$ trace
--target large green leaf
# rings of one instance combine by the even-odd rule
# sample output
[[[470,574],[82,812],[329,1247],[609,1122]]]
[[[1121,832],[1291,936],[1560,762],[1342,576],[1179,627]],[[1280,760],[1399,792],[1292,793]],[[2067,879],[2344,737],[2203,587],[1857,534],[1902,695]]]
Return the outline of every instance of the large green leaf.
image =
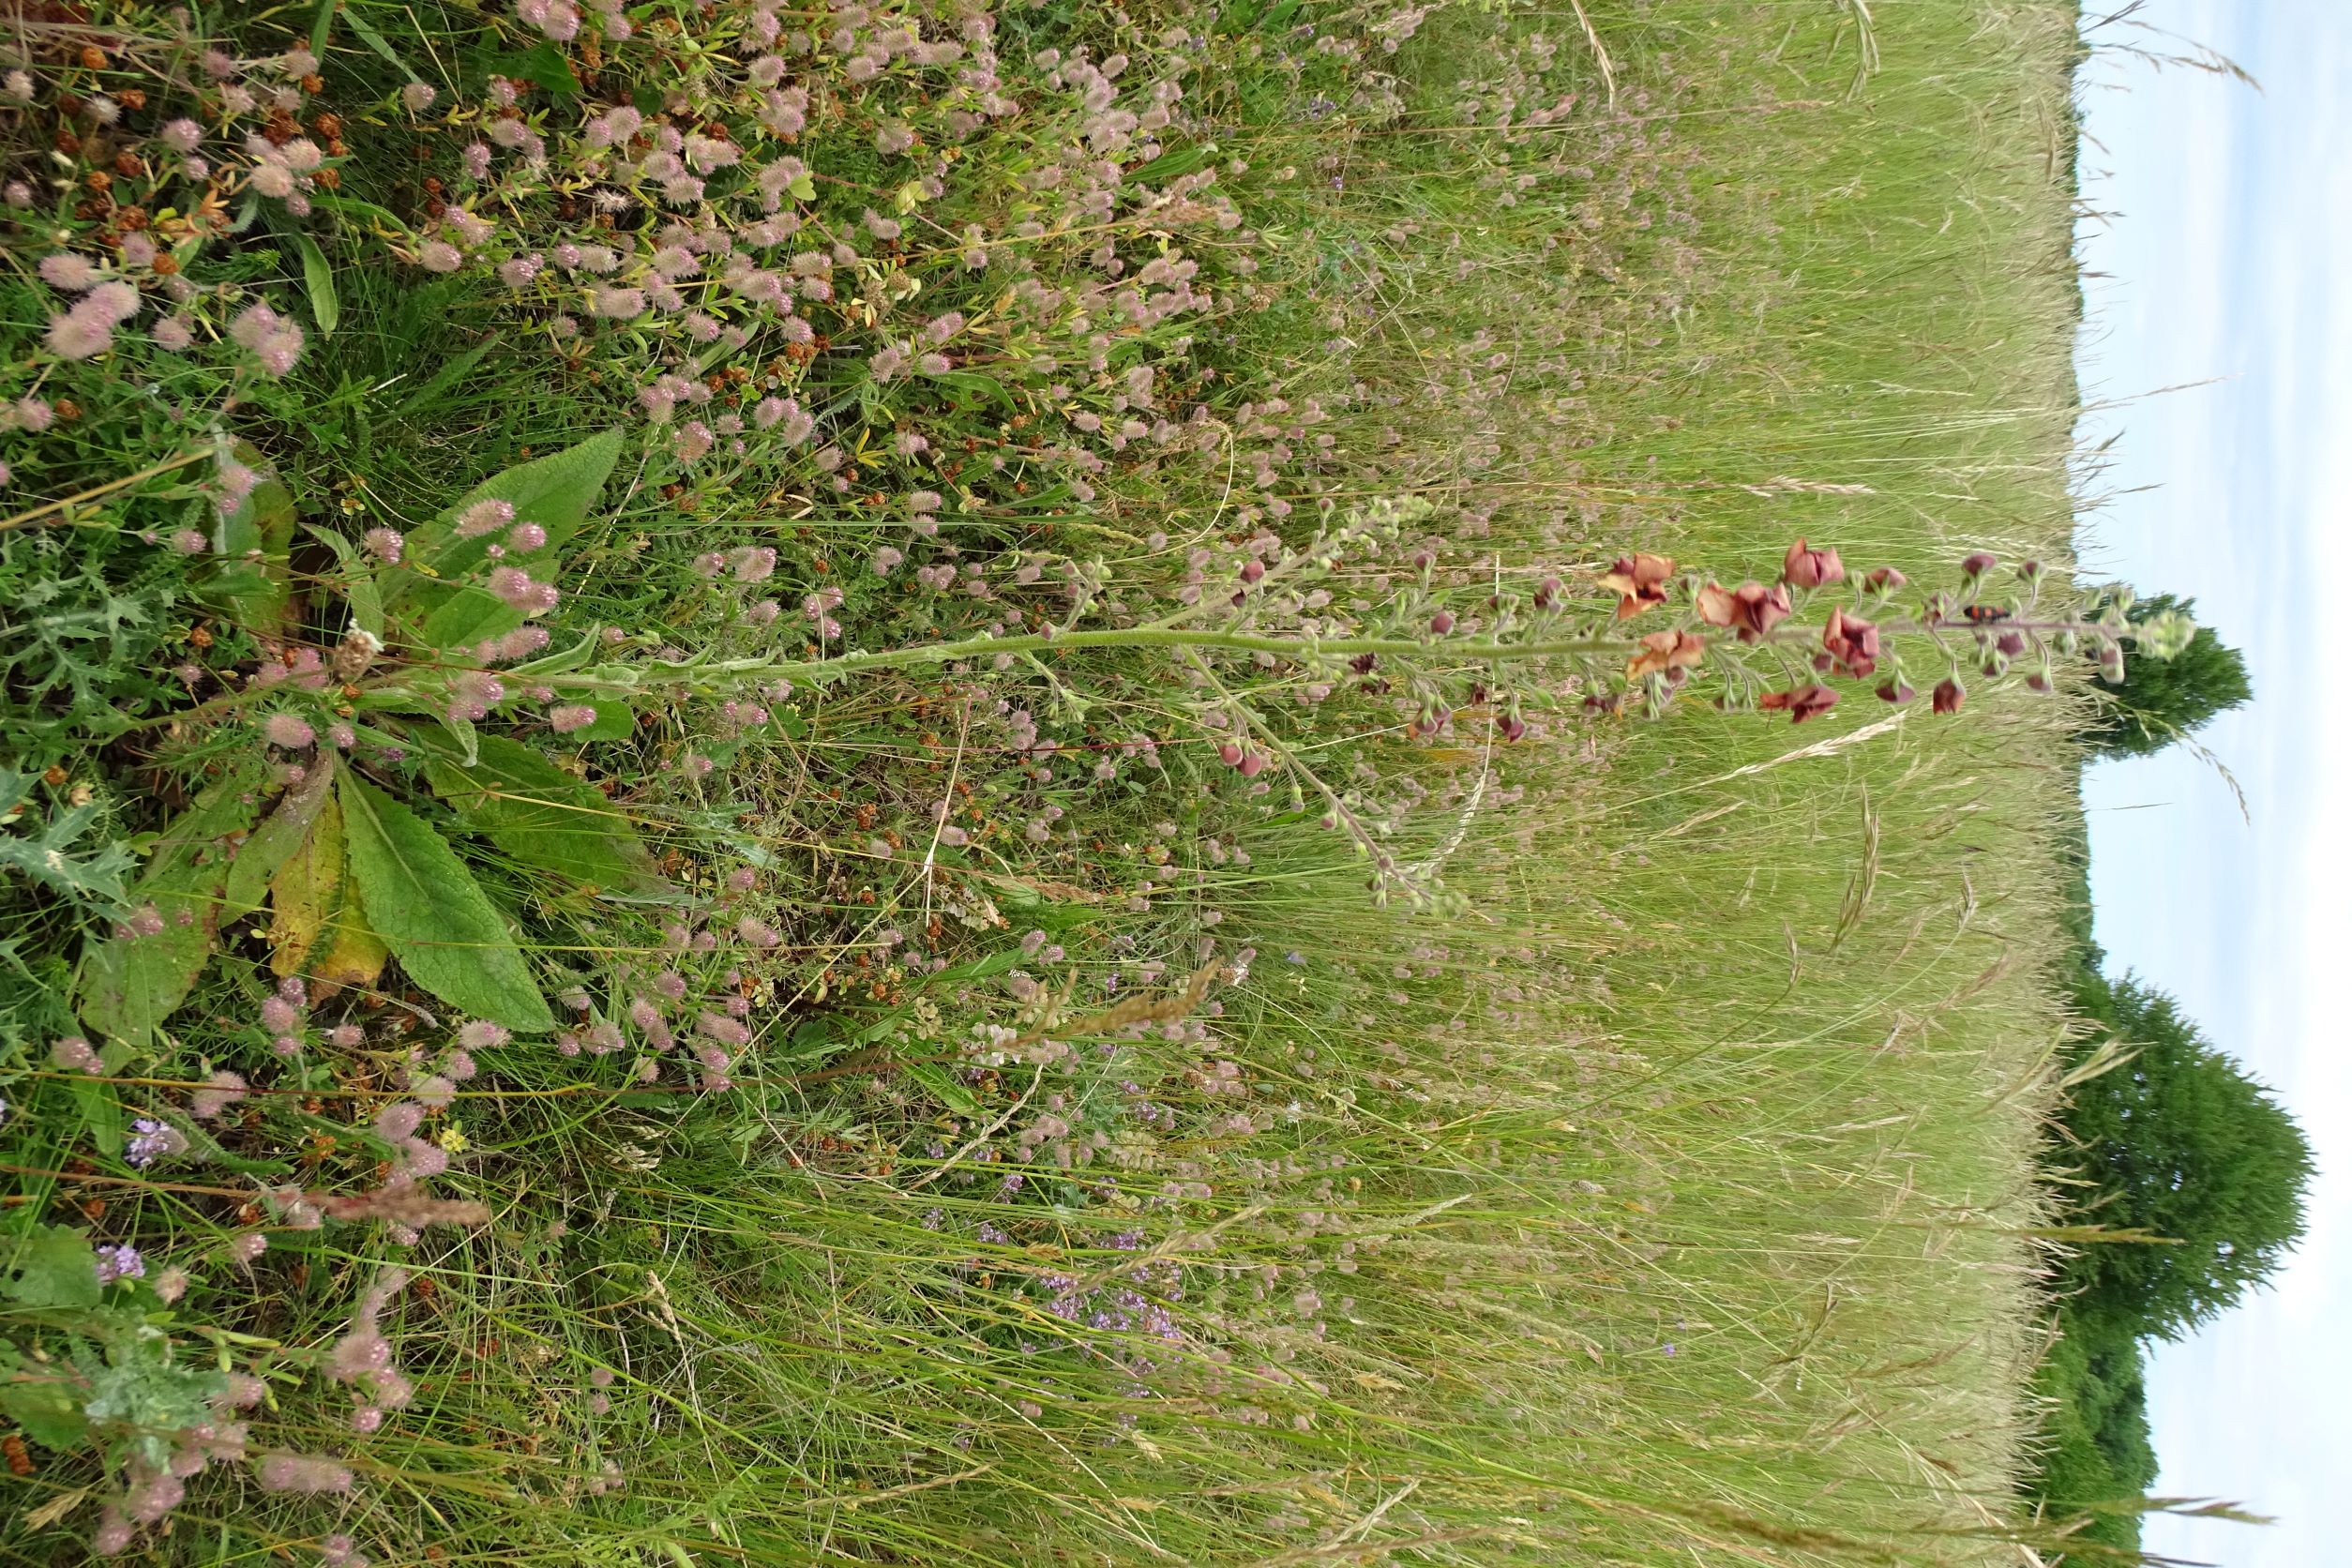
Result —
[[[91,1307],[99,1304],[102,1288],[98,1280],[92,1245],[83,1232],[66,1227],[45,1225],[17,1239],[8,1266],[12,1274],[5,1289],[8,1298],[28,1307]]]
[[[259,910],[273,875],[302,844],[330,795],[335,774],[335,754],[323,746],[301,782],[286,792],[276,810],[248,837],[227,873],[223,890],[224,918],[230,920]]]
[[[460,857],[431,826],[401,804],[346,771],[338,789],[352,878],[365,916],[416,984],[455,1008],[525,1032],[546,1032],[554,1020],[506,924]]]
[[[295,233],[294,239],[304,275],[307,294],[322,338],[331,338],[339,321],[339,300],[335,288],[331,267],[319,245],[307,234]]]
[[[498,534],[460,538],[456,523],[464,511],[486,500],[504,501],[513,507],[516,523],[536,523],[547,534],[544,548],[527,554],[511,554],[505,559],[543,581],[551,578],[560,549],[583,526],[621,451],[623,437],[617,428],[550,456],[527,461],[495,475],[409,535],[408,560],[429,570],[389,573],[385,606],[402,610],[428,646],[456,647],[514,628],[524,617],[480,588],[452,580],[479,569]]]
[[[435,760],[427,769],[431,786],[467,822],[517,860],[599,887],[617,889],[641,880],[649,870],[646,853],[626,816],[591,786],[554,766],[534,749],[508,737],[480,736],[477,758],[471,767]]]
[[[247,758],[198,796],[191,808],[173,821],[150,854],[147,869],[128,897],[132,904],[152,903],[163,921],[162,930],[147,936],[117,935],[84,951],[77,988],[77,1011],[85,1028],[101,1036],[144,1048],[162,1021],[188,996],[212,953],[229,865],[219,847],[229,835],[249,829],[257,813],[262,764],[258,756]]]
[[[294,502],[291,491],[254,447],[239,442],[232,452],[235,461],[262,475],[234,511],[216,520],[213,542],[216,562],[195,588],[198,601],[238,626],[267,637],[281,633],[292,592],[288,558],[294,524]]]

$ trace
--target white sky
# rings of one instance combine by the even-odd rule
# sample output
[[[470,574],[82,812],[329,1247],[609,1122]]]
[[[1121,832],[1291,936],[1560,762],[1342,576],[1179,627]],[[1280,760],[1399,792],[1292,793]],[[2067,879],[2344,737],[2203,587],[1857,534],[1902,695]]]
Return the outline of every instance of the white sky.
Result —
[[[2162,1494],[2232,1499],[2280,1520],[2271,1529],[2151,1517],[2148,1551],[2234,1568],[2307,1568],[2352,1560],[2339,1514],[2352,1472],[2352,1069],[2338,993],[2352,964],[2352,727],[2345,726],[2347,671],[2320,618],[2351,602],[2352,510],[2352,0],[2152,0],[2134,19],[2221,51],[2259,79],[2263,88],[2106,53],[2085,68],[2085,201],[2109,217],[2083,225],[2088,317],[2079,358],[2087,400],[2139,400],[2086,422],[2090,439],[2121,431],[2103,487],[2126,490],[2089,517],[2081,546],[2089,565],[2142,589],[2194,595],[2202,621],[2248,653],[2257,700],[2201,735],[2246,790],[2249,823],[2216,773],[2179,747],[2153,759],[2097,765],[2087,781],[2097,935],[2116,969],[2130,968],[2175,995],[2212,1039],[2281,1092],[2315,1141],[2322,1167],[2310,1237],[2276,1284],[2185,1344],[2157,1349],[2149,1378]],[[2182,47],[2137,29],[2092,31],[2093,43]],[[2210,377],[2223,383],[2147,399],[2139,395]]]

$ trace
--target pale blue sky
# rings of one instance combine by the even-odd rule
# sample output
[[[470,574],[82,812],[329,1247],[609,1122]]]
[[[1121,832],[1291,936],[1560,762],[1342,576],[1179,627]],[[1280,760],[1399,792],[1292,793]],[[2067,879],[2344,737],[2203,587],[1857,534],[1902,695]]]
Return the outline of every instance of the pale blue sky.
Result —
[[[2155,592],[2194,594],[2201,619],[2248,653],[2257,699],[2201,736],[2245,789],[2250,822],[2214,770],[2178,746],[2159,758],[2098,765],[2087,779],[2097,936],[2112,959],[2173,992],[2210,1036],[2280,1091],[2312,1135],[2323,1167],[2310,1237],[2278,1282],[2187,1343],[2157,1350],[2149,1388],[2164,1494],[2235,1499],[2281,1521],[2269,1529],[2155,1518],[2146,1532],[2150,1551],[2235,1568],[2310,1568],[2350,1560],[2341,1512],[2352,1460],[2352,1071],[2339,994],[2352,970],[2352,729],[2344,724],[2348,679],[2320,625],[2352,584],[2352,0],[2151,0],[2134,19],[2221,51],[2259,79],[2263,89],[2179,68],[2159,69],[2108,49],[2085,68],[2084,200],[2107,216],[2082,226],[2088,314],[2079,357],[2087,400],[2132,400],[2086,419],[2088,439],[2119,432],[2109,468],[2086,490],[2114,492],[2088,515],[2082,547],[2089,565]],[[2119,26],[2091,34],[2093,44],[2180,49],[2179,41]]]

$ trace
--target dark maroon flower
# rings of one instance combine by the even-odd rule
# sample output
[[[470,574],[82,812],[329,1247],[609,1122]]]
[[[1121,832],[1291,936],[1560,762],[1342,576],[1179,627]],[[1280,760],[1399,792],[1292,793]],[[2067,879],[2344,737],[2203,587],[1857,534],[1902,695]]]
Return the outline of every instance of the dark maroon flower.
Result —
[[[1228,742],[1220,745],[1218,752],[1221,761],[1229,766],[1237,766],[1242,763],[1244,755],[1241,747],[1235,743]]]
[[[1616,617],[1621,620],[1636,615],[1651,606],[1666,602],[1665,585],[1673,576],[1674,563],[1670,558],[1648,553],[1638,553],[1618,559],[1612,570],[1599,579],[1600,585],[1621,596]]]
[[[1638,650],[1629,664],[1628,676],[1635,680],[1651,673],[1663,673],[1672,680],[1681,671],[1702,663],[1705,650],[1704,639],[1686,631],[1667,630],[1647,635],[1639,640]]]
[[[1267,765],[1268,760],[1263,754],[1253,751],[1244,755],[1239,763],[1239,770],[1244,777],[1256,777]]]
[[[1954,678],[1948,677],[1937,685],[1932,694],[1933,712],[1939,715],[1956,714],[1962,708],[1967,697],[1966,688]]]
[[[1540,610],[1550,608],[1561,599],[1564,585],[1559,577],[1546,577],[1539,586],[1533,597],[1534,607]]]
[[[1977,551],[1965,558],[1961,565],[1961,570],[1965,578],[1972,580],[1979,577],[1998,564],[1998,557],[1987,551]]]
[[[2013,629],[1999,633],[1995,645],[2000,654],[2013,657],[2023,653],[2027,645],[2024,636]]]
[[[1893,704],[1903,704],[1916,699],[1917,692],[1906,683],[1898,680],[1888,680],[1876,688],[1876,693],[1881,700]]]
[[[1907,584],[1907,578],[1900,570],[1891,567],[1880,567],[1870,571],[1863,580],[1865,587],[1874,592],[1884,593],[1899,590]]]
[[[1240,576],[1244,583],[1256,583],[1263,578],[1265,569],[1261,562],[1254,559],[1245,563],[1241,568]]]
[[[1515,714],[1506,717],[1500,727],[1503,738],[1508,742],[1515,742],[1523,738],[1528,731],[1528,727],[1524,720]]]
[[[1758,701],[1758,708],[1765,711],[1789,711],[1793,723],[1801,724],[1832,708],[1839,700],[1837,693],[1829,687],[1817,685],[1810,685],[1787,691],[1766,693]]]
[[[1696,607],[1702,622],[1732,629],[1742,642],[1755,642],[1793,611],[1793,606],[1786,586],[1768,587],[1752,580],[1734,591],[1711,582],[1696,594]]]
[[[1873,672],[1880,651],[1878,631],[1874,624],[1847,616],[1842,610],[1833,608],[1824,627],[1823,647],[1827,656],[1848,674],[1858,679]]]
[[[1451,632],[1455,626],[1455,619],[1449,611],[1440,611],[1431,618],[1430,628],[1433,634],[1442,636]]]
[[[1784,580],[1794,587],[1808,589],[1842,581],[1845,577],[1845,570],[1837,551],[1832,549],[1812,549],[1803,537],[1799,537],[1788,550],[1784,562]]]

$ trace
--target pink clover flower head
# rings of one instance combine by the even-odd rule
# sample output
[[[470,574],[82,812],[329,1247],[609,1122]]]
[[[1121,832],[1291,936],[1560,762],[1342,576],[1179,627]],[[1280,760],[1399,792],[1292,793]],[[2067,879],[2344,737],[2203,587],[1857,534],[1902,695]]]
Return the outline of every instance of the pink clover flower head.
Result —
[[[309,724],[295,715],[285,713],[271,714],[264,722],[265,738],[272,744],[289,749],[297,749],[313,745],[316,733]]]
[[[458,1039],[460,1046],[469,1050],[477,1050],[504,1046],[511,1040],[510,1032],[497,1023],[485,1020],[474,1020],[463,1025],[459,1032]]]
[[[159,348],[175,353],[184,351],[192,345],[194,339],[192,328],[180,317],[167,317],[158,322],[151,333],[152,339]]]
[[[305,339],[299,326],[278,316],[266,303],[257,301],[231,320],[229,338],[257,355],[267,372],[279,378],[290,372],[302,351]]]
[[[309,1494],[341,1493],[351,1491],[354,1482],[353,1470],[331,1458],[279,1453],[261,1456],[256,1468],[259,1485],[265,1492]]]
[[[91,288],[101,279],[102,273],[88,258],[73,251],[58,251],[42,257],[38,269],[42,279],[53,287],[71,292],[82,292]]]
[[[388,1143],[399,1143],[415,1135],[423,1119],[426,1108],[413,1101],[396,1101],[382,1107],[374,1119],[373,1129],[376,1136]]]
[[[96,1074],[102,1071],[102,1064],[97,1052],[85,1038],[77,1035],[64,1037],[53,1043],[50,1054],[53,1064],[61,1070]]]
[[[414,81],[407,83],[401,88],[400,96],[403,105],[411,113],[421,113],[433,103],[437,96],[437,89],[428,83],[418,81]]]
[[[370,1317],[337,1342],[330,1362],[330,1376],[339,1381],[350,1381],[389,1369],[392,1359],[392,1349],[388,1340],[377,1330]]]
[[[462,538],[479,537],[508,528],[515,520],[515,510],[511,503],[497,499],[485,499],[472,505],[459,515],[455,530],[457,536]]]
[[[489,592],[514,608],[523,611],[526,615],[537,615],[555,609],[561,595],[552,585],[536,582],[524,569],[509,565],[503,565],[493,569],[488,580]]]
[[[209,548],[209,540],[203,532],[193,529],[182,529],[176,531],[171,535],[170,542],[173,549],[176,553],[191,556],[204,554]]]
[[[194,153],[202,143],[204,134],[202,126],[190,118],[181,117],[168,122],[158,131],[158,139],[174,152],[183,155]]]
[[[222,1069],[212,1074],[205,1088],[195,1091],[191,1095],[190,1112],[196,1118],[208,1120],[218,1116],[226,1108],[246,1097],[249,1085],[242,1076],[233,1071]]]
[[[443,274],[455,272],[462,264],[463,256],[457,247],[442,240],[429,240],[419,248],[418,262],[428,271]]]
[[[598,285],[591,291],[591,312],[606,319],[629,320],[643,314],[646,309],[646,298],[642,289]]]
[[[127,1550],[134,1537],[136,1527],[128,1515],[115,1503],[109,1501],[102,1506],[99,1521],[90,1536],[89,1545],[93,1555],[112,1557]]]
[[[550,709],[547,716],[550,727],[558,733],[570,733],[596,724],[598,716],[596,708],[586,704],[570,704]]]
[[[369,529],[363,536],[363,543],[368,550],[387,565],[398,565],[401,561],[405,544],[404,535],[386,526]]]
[[[110,347],[113,339],[113,323],[101,314],[89,311],[87,299],[71,309],[51,317],[43,339],[50,350],[61,359],[78,361],[92,357]]]

